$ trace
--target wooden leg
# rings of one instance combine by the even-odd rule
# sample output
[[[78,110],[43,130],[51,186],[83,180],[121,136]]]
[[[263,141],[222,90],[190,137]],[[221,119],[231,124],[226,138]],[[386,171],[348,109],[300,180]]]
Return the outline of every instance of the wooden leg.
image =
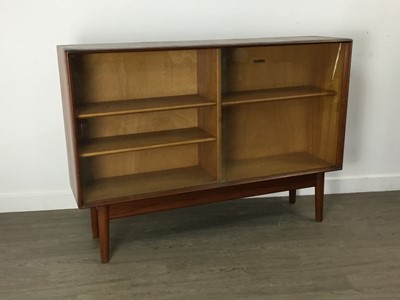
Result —
[[[98,220],[99,232],[100,252],[101,262],[106,264],[109,260],[109,211],[108,206],[99,206],[98,208],[97,206]]]
[[[91,220],[92,232],[93,238],[98,238],[99,236],[98,218],[97,210],[94,206],[92,209],[91,207]]]
[[[317,222],[322,222],[323,220],[323,210],[324,190],[324,173],[318,173],[316,176],[315,196],[315,218]]]
[[[292,204],[296,203],[296,190],[289,190],[289,203]]]

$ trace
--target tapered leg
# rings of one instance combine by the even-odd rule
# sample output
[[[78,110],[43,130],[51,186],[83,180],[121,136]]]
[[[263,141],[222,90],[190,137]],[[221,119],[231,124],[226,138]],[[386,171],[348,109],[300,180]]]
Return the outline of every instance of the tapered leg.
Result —
[[[91,207],[91,218],[92,234],[93,238],[98,238],[99,236],[98,218],[97,210],[94,206],[92,209]]]
[[[324,190],[324,173],[319,173],[315,176],[317,176],[316,180],[315,193],[315,218],[317,222],[322,222],[323,218],[323,210]]]
[[[289,203],[292,204],[296,203],[296,191],[295,189],[293,190],[289,190]]]
[[[108,206],[99,206],[98,208],[97,206],[98,220],[99,232],[100,252],[101,262],[106,264],[109,260],[109,211]]]

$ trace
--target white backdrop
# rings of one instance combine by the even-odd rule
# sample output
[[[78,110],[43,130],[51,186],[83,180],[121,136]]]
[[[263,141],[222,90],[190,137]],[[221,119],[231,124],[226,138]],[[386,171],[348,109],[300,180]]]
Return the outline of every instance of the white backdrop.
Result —
[[[13,211],[71,208],[76,206],[69,187],[58,72],[55,45],[62,44],[112,42],[156,41],[308,35],[318,35],[348,37],[354,39],[344,170],[327,175],[326,193],[375,191],[400,189],[400,92],[400,1],[394,0],[281,0],[277,1],[257,0],[203,0],[199,1],[181,0],[158,1],[152,0],[73,0],[65,1],[43,0],[0,0],[0,199],[0,212]]]

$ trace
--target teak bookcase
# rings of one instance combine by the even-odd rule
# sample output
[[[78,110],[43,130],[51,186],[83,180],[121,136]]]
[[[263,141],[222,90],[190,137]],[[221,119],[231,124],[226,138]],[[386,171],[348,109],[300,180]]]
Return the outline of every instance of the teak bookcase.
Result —
[[[148,43],[58,46],[58,51],[71,186],[79,208],[91,208],[93,236],[100,239],[101,262],[109,261],[109,220],[145,213],[288,190],[290,203],[295,203],[296,189],[315,186],[315,212],[317,221],[323,221],[324,172],[342,169],[346,114],[352,42],[350,39],[317,37]]]

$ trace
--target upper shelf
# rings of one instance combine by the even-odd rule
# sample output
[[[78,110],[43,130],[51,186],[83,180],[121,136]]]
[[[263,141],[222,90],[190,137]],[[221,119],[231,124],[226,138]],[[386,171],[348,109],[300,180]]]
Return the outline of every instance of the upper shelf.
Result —
[[[127,100],[100,102],[85,103],[78,105],[77,114],[77,118],[92,118],[97,117],[121,115],[134,113],[149,112],[180,109],[191,108],[216,105],[216,103],[198,95],[184,95],[180,96],[162,97],[143,99]]]
[[[247,91],[233,92],[228,93],[223,96],[222,103],[223,106],[236,105],[242,104],[262,102],[269,101],[286,100],[303,98],[323,96],[332,96],[336,94],[336,92],[332,90],[326,90],[311,86],[298,86],[296,87],[289,87]]]

